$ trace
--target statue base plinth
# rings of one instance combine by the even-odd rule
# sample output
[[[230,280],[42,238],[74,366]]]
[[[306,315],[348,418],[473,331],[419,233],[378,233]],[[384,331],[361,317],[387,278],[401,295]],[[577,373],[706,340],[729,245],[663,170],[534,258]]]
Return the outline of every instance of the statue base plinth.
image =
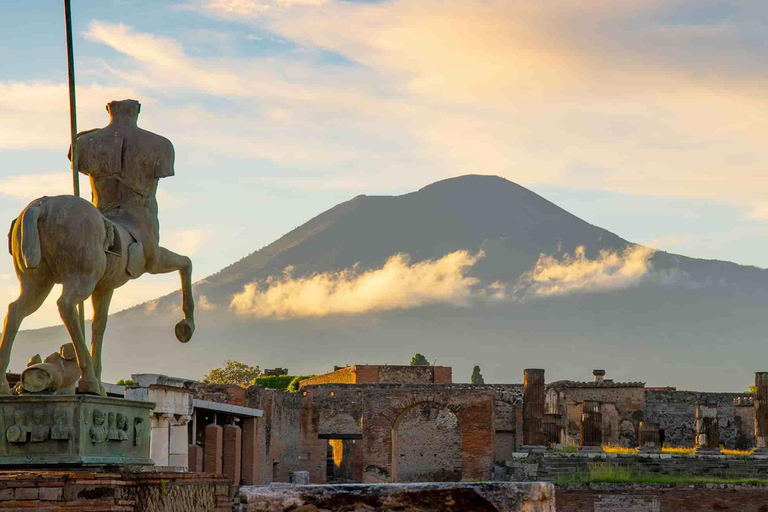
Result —
[[[13,467],[22,468],[58,466],[71,466],[152,465],[153,461],[149,457],[150,427],[150,413],[154,403],[90,395],[22,395],[0,397],[0,467]]]

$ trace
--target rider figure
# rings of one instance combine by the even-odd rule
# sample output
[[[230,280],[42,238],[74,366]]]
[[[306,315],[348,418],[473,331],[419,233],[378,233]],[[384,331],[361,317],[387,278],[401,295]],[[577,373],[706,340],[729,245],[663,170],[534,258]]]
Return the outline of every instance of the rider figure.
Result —
[[[142,243],[146,270],[151,271],[158,266],[160,256],[158,210],[156,195],[159,178],[174,176],[174,149],[172,143],[164,137],[137,127],[137,120],[140,110],[140,103],[134,99],[109,102],[106,107],[110,117],[110,123],[104,128],[86,131],[77,135],[78,171],[89,176],[93,193],[93,202],[105,217],[125,228],[137,242]]]

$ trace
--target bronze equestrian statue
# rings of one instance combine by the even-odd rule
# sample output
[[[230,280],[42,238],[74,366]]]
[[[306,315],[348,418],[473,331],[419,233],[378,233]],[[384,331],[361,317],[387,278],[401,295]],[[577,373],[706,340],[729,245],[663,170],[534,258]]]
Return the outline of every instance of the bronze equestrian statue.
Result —
[[[78,170],[90,177],[94,204],[72,195],[39,198],[31,202],[12,223],[9,235],[9,248],[21,287],[20,297],[9,305],[0,344],[0,395],[12,393],[6,377],[13,342],[23,319],[36,311],[48,296],[54,284],[62,284],[63,290],[57,303],[60,314],[73,342],[81,375],[78,390],[83,393],[105,394],[100,382],[102,369],[101,352],[111,298],[115,289],[145,273],[158,274],[180,271],[184,319],[175,325],[175,334],[178,340],[185,343],[191,339],[195,328],[191,280],[192,264],[189,258],[170,251],[159,245],[159,227],[156,194],[159,179],[174,175],[174,150],[170,140],[137,127],[140,103],[134,100],[111,101],[107,106],[111,121],[106,127],[80,133],[77,140]],[[77,304],[88,298],[92,299],[93,311],[91,349],[89,354],[77,312]]]

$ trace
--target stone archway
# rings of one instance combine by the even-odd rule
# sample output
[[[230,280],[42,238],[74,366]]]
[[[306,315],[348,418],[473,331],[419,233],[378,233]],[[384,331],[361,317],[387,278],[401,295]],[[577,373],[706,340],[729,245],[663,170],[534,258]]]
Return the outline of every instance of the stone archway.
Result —
[[[392,476],[394,482],[421,482],[460,481],[462,477],[462,442],[459,421],[456,415],[445,407],[433,402],[423,402],[411,406],[401,412],[392,428]]]

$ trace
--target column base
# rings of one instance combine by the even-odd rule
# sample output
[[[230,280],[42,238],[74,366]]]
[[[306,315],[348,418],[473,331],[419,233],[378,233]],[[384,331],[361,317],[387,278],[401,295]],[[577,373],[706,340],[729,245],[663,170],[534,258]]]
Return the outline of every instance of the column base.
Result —
[[[763,447],[761,448],[755,448],[752,453],[752,455],[755,455],[768,456],[768,447]]]
[[[534,453],[542,453],[547,451],[546,447],[542,445],[522,445],[517,451],[521,452]]]
[[[722,453],[721,452],[720,448],[711,448],[697,447],[694,452],[694,454],[699,455],[719,455]]]
[[[662,452],[661,448],[657,447],[643,446],[644,447],[639,447],[637,451],[638,454],[653,454],[660,453]]]
[[[579,452],[584,453],[604,453],[603,447],[599,446],[580,446],[579,448]]]

